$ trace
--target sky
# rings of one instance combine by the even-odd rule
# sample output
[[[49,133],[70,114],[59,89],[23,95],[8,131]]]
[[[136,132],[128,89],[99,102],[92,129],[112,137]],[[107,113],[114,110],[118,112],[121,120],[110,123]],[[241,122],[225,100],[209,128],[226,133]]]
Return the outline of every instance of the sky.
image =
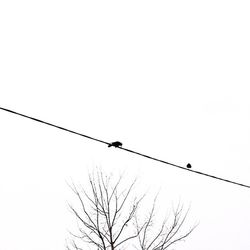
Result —
[[[122,1],[47,0],[41,1],[30,1],[2,0],[0,4],[0,106],[109,142],[119,140],[127,148],[182,166],[190,162],[195,170],[250,185],[250,160],[249,156],[250,140],[250,100],[249,96],[250,38],[250,1],[236,0],[185,1],[181,0],[149,1],[132,0]],[[69,211],[67,204],[72,198],[67,182],[71,180],[82,185],[86,184],[88,173],[99,166],[107,173],[125,173],[125,183],[129,183],[135,176],[139,179],[138,188],[152,194],[161,190],[159,204],[162,209],[167,209],[180,201],[187,207],[191,206],[187,226],[200,223],[190,237],[172,248],[178,250],[222,250],[250,250],[250,189],[223,182],[185,171],[116,149],[0,110],[0,148],[1,156],[0,195],[1,199],[0,218],[0,245],[2,250],[52,250],[63,249],[69,228],[76,224]]]

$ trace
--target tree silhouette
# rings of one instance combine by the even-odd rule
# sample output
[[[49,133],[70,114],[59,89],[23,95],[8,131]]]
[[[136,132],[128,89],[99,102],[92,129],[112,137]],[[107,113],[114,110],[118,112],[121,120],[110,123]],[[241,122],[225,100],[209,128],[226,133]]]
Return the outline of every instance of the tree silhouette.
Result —
[[[103,172],[99,171],[94,175],[89,175],[89,189],[88,193],[85,188],[77,187],[73,184],[69,186],[77,198],[79,205],[79,209],[69,204],[69,207],[77,221],[77,233],[70,232],[71,238],[67,244],[65,249],[72,250],[83,250],[86,243],[98,250],[112,250],[128,248],[134,248],[144,250],[164,250],[168,248],[173,244],[184,239],[191,234],[195,227],[190,228],[187,232],[182,233],[181,230],[187,217],[188,211],[184,212],[183,207],[179,205],[173,212],[171,221],[164,219],[157,227],[155,222],[156,210],[156,197],[154,200],[152,207],[146,215],[145,219],[141,214],[139,215],[142,201],[145,195],[138,198],[136,196],[130,197],[135,186],[136,180],[124,189],[120,190],[121,182],[123,177],[121,175],[114,183],[112,176],[104,176]]]

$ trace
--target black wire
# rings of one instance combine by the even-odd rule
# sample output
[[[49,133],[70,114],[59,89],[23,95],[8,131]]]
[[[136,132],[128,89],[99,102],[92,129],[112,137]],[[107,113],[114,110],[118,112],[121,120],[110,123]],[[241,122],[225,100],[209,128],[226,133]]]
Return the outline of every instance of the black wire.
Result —
[[[184,170],[195,173],[201,175],[216,179],[222,181],[237,185],[248,188],[250,188],[250,186],[237,182],[226,179],[212,175],[208,174],[198,171],[194,170],[184,167],[156,158],[152,157],[148,155],[137,152],[123,147],[116,147],[119,149],[124,150],[131,153],[136,154],[149,159],[156,161]],[[71,133],[90,139],[98,142],[103,143],[107,145],[110,145],[110,143],[99,139],[76,132],[72,130],[67,129],[63,127],[55,125],[51,123],[43,121],[39,119],[29,116],[16,112],[15,111],[0,107],[0,109],[26,118],[45,124]]]
[[[78,135],[82,136],[83,137],[103,143],[109,145],[110,143],[94,138],[80,133],[76,132],[72,130],[70,130],[60,126],[52,124],[53,123],[46,122],[39,119],[28,116],[11,110],[4,108],[0,107],[0,109],[1,109],[8,112],[24,117],[41,123],[54,127],[55,127],[62,130]]]

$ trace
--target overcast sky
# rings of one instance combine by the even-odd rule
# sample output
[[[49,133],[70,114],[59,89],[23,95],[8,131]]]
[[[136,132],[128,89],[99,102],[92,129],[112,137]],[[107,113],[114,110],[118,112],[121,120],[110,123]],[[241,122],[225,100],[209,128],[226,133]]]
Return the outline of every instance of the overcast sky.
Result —
[[[193,164],[193,169],[250,185],[250,100],[249,96],[250,38],[250,2],[241,0],[192,1],[182,0],[148,1],[111,1],[57,0],[29,1],[1,0],[0,8],[0,106],[14,110],[79,132],[106,141],[120,140],[128,148],[183,166],[189,162]],[[63,250],[68,228],[75,224],[67,207],[67,202],[71,197],[66,182],[72,180],[85,185],[87,173],[97,166],[108,172],[126,172],[128,182],[138,175],[140,185],[153,193],[160,189],[163,198],[159,205],[167,208],[181,200],[185,206],[192,205],[188,225],[199,222],[199,226],[185,242],[176,245],[174,249],[184,250],[250,250],[250,189],[222,182],[159,163],[53,128],[0,110],[0,163],[1,167],[0,184],[0,250]]]

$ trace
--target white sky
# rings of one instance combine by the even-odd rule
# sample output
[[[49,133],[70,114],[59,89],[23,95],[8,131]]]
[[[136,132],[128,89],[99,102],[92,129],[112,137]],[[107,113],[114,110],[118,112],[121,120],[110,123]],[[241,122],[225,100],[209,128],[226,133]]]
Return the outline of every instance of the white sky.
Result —
[[[86,1],[82,0],[68,1],[62,0],[24,1],[4,0],[0,2],[0,106],[15,110],[106,141],[120,140],[127,147],[185,167],[186,162],[192,162],[193,169],[244,183],[249,185],[250,110],[249,86],[250,48],[250,5],[249,1],[237,0],[183,1],[179,0],[151,1]],[[161,187],[163,200],[161,205],[167,207],[181,200],[188,206],[191,202],[190,224],[199,221],[200,225],[192,235],[183,243],[176,245],[175,249],[184,250],[250,250],[250,190],[197,175],[132,155],[124,151],[108,148],[104,145],[5,112],[0,110],[0,148],[1,156],[0,195],[1,199],[0,216],[0,250],[63,250],[68,227],[74,225],[67,206],[69,191],[65,181],[71,178],[77,182],[84,184],[89,170],[100,165],[105,171],[126,172],[128,176],[139,175],[141,184],[153,191]]]

